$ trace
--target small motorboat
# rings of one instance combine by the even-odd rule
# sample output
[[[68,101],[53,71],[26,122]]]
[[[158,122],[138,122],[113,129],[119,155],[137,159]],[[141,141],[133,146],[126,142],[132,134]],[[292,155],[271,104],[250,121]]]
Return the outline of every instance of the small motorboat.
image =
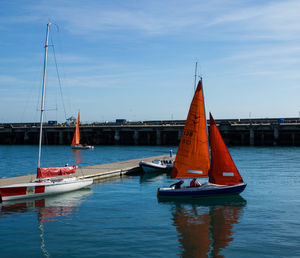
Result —
[[[141,161],[139,164],[139,165],[145,173],[150,173],[169,172],[172,170],[174,161],[171,159],[156,159],[151,162]]]

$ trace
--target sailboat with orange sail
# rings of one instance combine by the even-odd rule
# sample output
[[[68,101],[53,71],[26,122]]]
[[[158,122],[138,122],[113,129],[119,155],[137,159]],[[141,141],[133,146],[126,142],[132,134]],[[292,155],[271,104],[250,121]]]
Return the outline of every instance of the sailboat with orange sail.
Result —
[[[94,146],[92,146],[84,144],[80,144],[80,133],[79,129],[80,119],[80,112],[78,112],[77,120],[76,123],[75,130],[72,142],[72,149],[94,149]]]
[[[194,197],[211,196],[229,194],[239,194],[245,189],[246,185],[234,163],[211,114],[210,115],[210,139],[208,140],[207,126],[205,114],[205,108],[202,81],[200,80],[194,95],[182,135],[171,174],[171,178],[178,179],[204,177],[208,177],[209,181],[197,187],[176,187],[158,188],[157,193],[158,197]],[[209,160],[209,141],[211,150],[211,160]]]

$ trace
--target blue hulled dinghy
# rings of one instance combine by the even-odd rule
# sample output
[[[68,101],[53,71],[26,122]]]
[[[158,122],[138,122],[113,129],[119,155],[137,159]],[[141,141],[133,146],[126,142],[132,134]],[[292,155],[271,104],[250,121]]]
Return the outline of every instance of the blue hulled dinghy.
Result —
[[[209,157],[209,146],[207,132],[207,126],[205,114],[205,109],[203,93],[202,80],[200,80],[194,95],[182,135],[180,143],[171,174],[171,178],[178,179],[187,179],[203,177],[208,177],[208,182],[200,184],[193,180],[192,186],[181,187],[183,180],[168,187],[158,188],[157,195],[159,198],[164,197],[192,197],[192,198],[233,194],[238,194],[242,192],[246,186],[225,144],[214,120],[210,113],[210,133],[211,163]]]

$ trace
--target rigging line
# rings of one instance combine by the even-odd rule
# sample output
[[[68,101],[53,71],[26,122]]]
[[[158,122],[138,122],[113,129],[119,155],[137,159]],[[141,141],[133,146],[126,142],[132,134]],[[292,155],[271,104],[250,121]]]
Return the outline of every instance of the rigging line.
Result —
[[[54,59],[56,70],[57,75],[59,84],[60,92],[62,100],[63,107],[64,111],[65,119],[67,119],[66,111],[64,101],[62,89],[61,85],[61,81],[60,76],[58,71],[58,67],[56,58],[55,49],[54,45],[52,41],[52,37],[50,40],[51,40],[52,47],[53,49]]]

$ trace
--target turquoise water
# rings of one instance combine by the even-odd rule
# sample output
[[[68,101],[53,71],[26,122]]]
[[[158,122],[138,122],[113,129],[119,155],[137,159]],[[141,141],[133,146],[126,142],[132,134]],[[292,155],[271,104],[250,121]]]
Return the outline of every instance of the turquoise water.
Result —
[[[0,237],[1,257],[160,257],[300,257],[300,190],[300,148],[292,147],[260,147],[233,147],[230,151],[245,181],[248,185],[241,197],[174,202],[157,200],[156,195],[157,187],[170,185],[172,181],[166,175],[134,176],[113,179],[94,185],[90,188],[62,195],[50,197],[40,200],[33,200],[22,203],[2,204],[0,215]],[[76,156],[68,146],[49,146],[42,154],[48,161],[42,165],[59,165],[80,160],[81,166],[167,154],[171,148],[176,151],[175,147],[121,146],[97,146],[94,151],[82,151]],[[33,146],[0,146],[0,177],[21,175],[35,173],[37,148]]]

